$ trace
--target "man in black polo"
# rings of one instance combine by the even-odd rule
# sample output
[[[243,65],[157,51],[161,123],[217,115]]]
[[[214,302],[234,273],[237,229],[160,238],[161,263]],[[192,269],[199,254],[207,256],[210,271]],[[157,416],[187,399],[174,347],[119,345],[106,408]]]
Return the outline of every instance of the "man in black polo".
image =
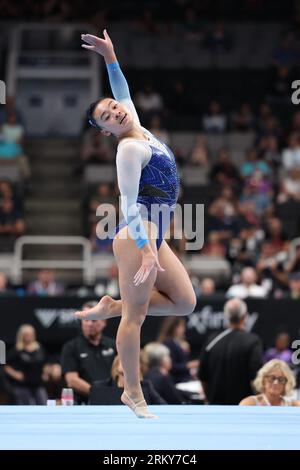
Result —
[[[204,347],[200,362],[199,375],[207,400],[211,404],[234,405],[238,405],[243,398],[252,394],[251,383],[262,364],[262,345],[260,339],[254,334],[245,331],[247,316],[247,307],[244,301],[236,298],[227,301],[224,307],[224,312],[229,324],[229,328],[217,336]]]
[[[112,363],[116,354],[116,349],[114,340],[103,335],[103,331],[106,325],[106,321],[102,320],[82,320],[81,324],[82,334],[66,343],[63,348],[61,358],[62,372],[68,387],[72,388],[75,393],[75,402],[79,404],[82,403],[87,403],[91,385],[95,381],[108,379],[110,376]],[[94,306],[96,302],[89,302],[83,306],[83,310]]]

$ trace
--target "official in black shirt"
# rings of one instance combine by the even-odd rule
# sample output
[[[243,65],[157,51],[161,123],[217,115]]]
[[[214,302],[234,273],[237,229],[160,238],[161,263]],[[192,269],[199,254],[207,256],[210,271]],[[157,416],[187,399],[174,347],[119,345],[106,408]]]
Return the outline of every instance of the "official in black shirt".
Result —
[[[65,344],[63,348],[61,358],[62,372],[68,387],[74,390],[76,403],[87,403],[91,385],[95,381],[109,379],[111,368],[116,352],[115,341],[103,335],[103,331],[106,325],[106,321],[102,320],[82,320],[81,323],[82,334]],[[90,302],[82,308],[91,308],[95,303]]]
[[[262,345],[260,339],[254,334],[245,331],[247,316],[247,305],[241,300],[236,298],[230,300],[225,304],[224,309],[225,315],[229,322],[229,328],[214,338],[204,349],[201,356],[199,372],[199,376],[207,399],[210,404],[234,405],[238,405],[242,398],[253,393],[251,383],[262,364]]]

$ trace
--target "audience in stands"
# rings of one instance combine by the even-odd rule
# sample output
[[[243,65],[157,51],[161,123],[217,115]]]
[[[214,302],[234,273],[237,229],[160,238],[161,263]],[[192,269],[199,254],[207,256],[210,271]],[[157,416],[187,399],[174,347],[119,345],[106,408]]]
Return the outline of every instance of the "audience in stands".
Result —
[[[16,342],[15,347],[7,354],[6,364],[4,368],[6,373],[9,378],[16,405],[45,405],[47,400],[47,394],[43,384],[43,370],[46,360],[44,349],[37,340],[35,330],[30,324],[24,324],[17,330]]]
[[[217,101],[212,101],[209,106],[209,112],[203,116],[202,123],[202,127],[204,132],[208,133],[219,134],[225,133],[227,129],[227,117],[222,111],[221,104]]]
[[[264,298],[267,294],[266,289],[262,286],[261,286],[256,283],[257,279],[257,275],[255,269],[251,267],[244,267],[241,273],[241,284],[232,285],[228,290],[226,294],[227,297],[237,297],[243,299],[249,297],[259,297]]]
[[[61,282],[56,281],[54,271],[49,269],[44,269],[39,271],[37,275],[37,280],[30,283],[27,289],[28,295],[49,296],[56,296],[63,295],[65,291],[64,287]]]
[[[250,395],[243,399],[239,404],[243,406],[300,406],[300,401],[292,398],[289,396],[293,393],[296,383],[295,378],[293,373],[285,361],[277,359],[272,359],[263,366],[257,373],[257,375],[253,383],[255,390],[259,393],[256,395]]]

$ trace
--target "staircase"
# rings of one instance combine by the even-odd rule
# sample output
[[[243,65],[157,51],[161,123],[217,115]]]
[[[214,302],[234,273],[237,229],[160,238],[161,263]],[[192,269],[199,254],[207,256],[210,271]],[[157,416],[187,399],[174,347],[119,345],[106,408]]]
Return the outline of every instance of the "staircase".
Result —
[[[80,177],[74,175],[74,170],[79,161],[79,144],[78,139],[50,138],[32,139],[28,144],[26,150],[29,156],[32,174],[29,186],[29,194],[26,198],[25,205],[26,235],[82,235],[81,196],[81,184]],[[24,258],[39,259],[78,259],[80,255],[80,248],[75,246],[66,247],[54,246],[27,246]],[[73,283],[81,282],[81,272],[73,272],[60,270],[56,273],[58,279]],[[24,273],[24,280],[27,282],[35,277],[36,273],[31,270]]]

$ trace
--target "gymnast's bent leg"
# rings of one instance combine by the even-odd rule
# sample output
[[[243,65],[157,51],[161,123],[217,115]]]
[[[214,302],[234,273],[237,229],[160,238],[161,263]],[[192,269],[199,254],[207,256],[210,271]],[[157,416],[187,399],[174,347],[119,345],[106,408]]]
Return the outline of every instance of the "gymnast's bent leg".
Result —
[[[147,314],[151,316],[165,316],[169,315],[182,316],[188,315],[192,313],[196,305],[196,298],[193,287],[185,267],[169,247],[165,240],[163,240],[158,252],[158,257],[160,264],[164,269],[164,272],[158,272],[155,284],[150,294],[150,300],[148,312]],[[121,316],[122,310],[122,300],[115,300],[106,294],[96,306],[91,309],[81,312],[75,314],[77,318],[98,319],[108,319]]]

